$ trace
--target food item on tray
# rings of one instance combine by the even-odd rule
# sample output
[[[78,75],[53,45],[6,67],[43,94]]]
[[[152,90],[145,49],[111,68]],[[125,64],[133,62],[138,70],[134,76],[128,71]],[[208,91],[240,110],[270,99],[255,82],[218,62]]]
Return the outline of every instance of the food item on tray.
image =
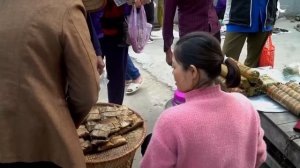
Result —
[[[129,126],[125,127],[120,130],[120,134],[124,134],[133,130],[143,125],[143,120],[135,114],[131,114],[133,115],[130,115],[130,117],[132,120],[131,124]]]
[[[80,138],[79,141],[82,149],[85,155],[86,154],[92,152],[93,149],[92,146],[91,142],[89,140],[85,140],[82,138]]]
[[[99,124],[95,125],[95,126],[90,134],[91,138],[100,139],[104,140],[108,139],[108,137],[110,133],[111,127],[107,124]]]
[[[98,147],[97,150],[98,151],[100,152],[103,151],[117,147],[121,146],[127,143],[126,139],[123,136],[119,135],[117,136],[113,136],[108,142],[103,145]]]
[[[285,92],[276,86],[274,85],[270,85],[272,86],[267,87],[267,95],[271,97],[274,100],[286,108],[291,112],[294,114],[299,116],[300,114],[300,101],[299,101],[294,98],[290,96]]]
[[[125,144],[126,144],[126,139],[121,136],[143,125],[143,120],[136,114],[125,106],[109,106],[111,105],[104,106],[100,106],[102,105],[93,107],[85,121],[79,128],[77,131],[80,138],[81,144],[85,154],[90,154],[96,152],[102,151]]]
[[[84,138],[89,136],[89,132],[84,125],[80,125],[78,129],[77,128],[77,133],[79,137],[80,138]]]
[[[89,132],[91,132],[94,128],[96,124],[97,126],[97,122],[93,121],[87,121],[85,124],[86,127]]]
[[[98,108],[94,107],[93,107],[90,112],[89,115],[88,115],[86,120],[89,121],[93,121],[102,119],[101,118],[101,116],[99,111]]]
[[[291,88],[289,86],[282,84],[280,84],[276,86],[278,87],[278,88],[285,92],[290,96],[294,98],[300,102],[300,93],[299,93],[295,91]]]
[[[91,143],[93,146],[97,146],[102,145],[108,142],[109,140],[108,139],[104,140],[100,139],[93,139],[91,142]]]
[[[285,84],[294,90],[298,93],[300,93],[300,85],[292,81],[288,82]]]

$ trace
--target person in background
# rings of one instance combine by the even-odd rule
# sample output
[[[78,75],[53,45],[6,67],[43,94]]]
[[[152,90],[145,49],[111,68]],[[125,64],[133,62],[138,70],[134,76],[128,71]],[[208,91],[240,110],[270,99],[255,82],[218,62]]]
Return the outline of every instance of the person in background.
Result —
[[[171,66],[173,53],[171,47],[173,43],[174,38],[173,33],[174,16],[178,7],[178,18],[179,36],[181,37],[188,33],[196,31],[203,31],[211,33],[213,35],[220,41],[220,26],[216,12],[213,4],[213,0],[196,0],[198,1],[192,0],[165,0],[164,9],[163,35],[164,45],[164,51],[166,54],[166,62]]]
[[[117,7],[113,0],[107,1],[106,5],[102,11],[91,13],[91,18],[94,24],[97,35],[99,39],[102,52],[102,56],[104,56],[106,60],[106,65],[107,77],[109,81],[107,85],[108,93],[108,99],[109,103],[120,104],[120,106],[123,102],[125,87],[125,75],[127,62],[128,50],[128,46],[126,43],[126,30],[125,18],[128,12],[127,8],[128,8],[127,4],[122,5]]]
[[[154,18],[154,4],[153,0],[145,0],[150,3],[143,4],[145,5],[144,6],[145,12],[146,14],[147,22],[152,25],[153,28]],[[153,39],[151,37],[151,31],[150,34],[150,39],[149,37],[148,43],[152,43],[153,41]]]
[[[164,14],[163,30],[164,50],[166,54],[166,60],[167,64],[171,66],[172,62],[173,53],[171,47],[173,43],[174,38],[173,33],[174,16],[178,7],[178,20],[179,34],[180,38],[186,34],[191,32],[198,31],[203,31],[208,32],[216,37],[220,42],[220,26],[214,5],[213,0],[165,0],[164,9],[165,13]],[[181,101],[176,100],[180,95],[185,95],[176,90],[174,93],[173,102],[184,102],[184,96]]]
[[[163,25],[164,10],[164,0],[158,0],[157,5],[157,19],[160,27],[164,26]]]
[[[227,0],[227,5],[223,22],[226,26],[226,32],[225,39],[223,47],[223,51],[227,56],[239,61],[240,54],[246,40],[247,38],[247,55],[244,64],[250,67],[258,67],[260,56],[264,45],[267,39],[271,32],[276,20],[277,2],[279,0]]]
[[[138,7],[148,2],[145,0],[137,0],[135,1],[128,1],[128,4],[124,4],[118,7],[113,1],[107,1],[107,5],[102,10],[90,13],[92,26],[94,28],[96,36],[100,42],[100,47],[98,47],[96,41],[93,40],[95,49],[97,52],[97,48],[101,49],[98,55],[102,55],[106,60],[106,65],[107,77],[109,81],[107,85],[108,93],[108,99],[109,103],[119,104],[121,105],[123,103],[125,88],[126,70],[128,58],[127,30],[127,26],[125,18],[130,14],[131,5],[135,5]],[[100,60],[97,64],[101,67],[105,66]],[[139,77],[136,81],[140,82]],[[98,60],[100,59],[98,56]]]
[[[126,85],[128,85],[127,89],[126,90],[126,94],[129,95],[134,93],[140,89],[143,83],[143,79],[139,71],[135,66],[132,61],[130,56],[127,57],[128,61],[127,59],[126,77]]]
[[[224,64],[228,69],[228,74],[226,78],[226,83],[228,87],[235,87],[239,85],[240,81],[240,74],[238,66],[232,59],[224,57],[220,47],[219,41],[211,35],[205,32],[193,32],[179,39],[175,46],[174,55],[172,59],[173,75],[178,89],[186,94],[186,103],[169,108],[162,113],[155,124],[152,137],[141,162],[141,168],[171,168],[193,167],[202,168],[212,167],[217,168],[226,167],[239,168],[237,167],[258,168],[266,159],[266,145],[263,139],[264,133],[261,127],[259,115],[250,102],[246,97],[239,93],[231,93],[223,92],[218,84],[215,84],[215,80],[221,74],[221,65]]]
[[[0,151],[0,168],[26,168],[30,167],[49,168],[63,167],[68,168],[82,168],[86,167],[84,156],[80,146],[76,129],[98,99],[99,85],[99,76],[96,65],[96,56],[91,41],[85,17],[85,10],[81,0],[66,0],[62,3],[58,1],[34,0],[20,1],[2,0],[0,4],[0,79]]]
[[[215,7],[219,20],[223,20],[226,7],[226,0],[217,0]]]
[[[103,11],[101,10],[94,12],[87,12],[87,22],[90,33],[91,39],[91,41],[93,45],[95,52],[97,56],[97,69],[100,75],[102,74],[104,69],[105,65],[103,61],[103,56],[100,43],[99,40],[102,36],[103,38],[103,33],[99,32],[97,32],[96,29],[99,31],[101,30],[100,25],[101,24],[95,23],[93,21],[92,16],[95,15],[95,16],[100,18],[103,14]]]

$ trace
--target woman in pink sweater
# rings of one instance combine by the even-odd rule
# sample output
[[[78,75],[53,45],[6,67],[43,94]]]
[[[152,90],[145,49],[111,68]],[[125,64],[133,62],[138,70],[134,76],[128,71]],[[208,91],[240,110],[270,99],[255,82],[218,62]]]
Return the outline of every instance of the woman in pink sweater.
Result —
[[[176,44],[172,61],[173,73],[178,89],[186,94],[186,103],[170,108],[162,113],[155,126],[151,140],[141,163],[141,168],[230,168],[255,168],[260,166],[266,159],[266,147],[263,137],[264,133],[260,125],[260,120],[257,112],[246,97],[238,93],[227,93],[222,91],[219,85],[215,84],[215,79],[220,75],[221,69],[221,64],[225,64],[229,71],[226,78],[228,87],[235,87],[239,85],[240,81],[240,73],[236,64],[229,58],[224,57],[221,50],[219,42],[211,35],[201,32],[195,32],[182,37]]]

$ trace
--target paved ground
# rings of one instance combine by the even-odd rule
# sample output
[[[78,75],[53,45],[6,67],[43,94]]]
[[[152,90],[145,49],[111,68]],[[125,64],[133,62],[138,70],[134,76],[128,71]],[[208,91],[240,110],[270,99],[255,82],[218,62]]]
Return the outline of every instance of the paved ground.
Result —
[[[160,36],[161,32],[157,31],[152,34],[158,36],[158,39],[155,39],[153,43],[146,46],[143,53],[139,54],[134,53],[131,49],[129,53],[133,58],[135,65],[139,68],[144,79],[145,80],[142,88],[135,95],[125,96],[123,104],[133,109],[141,114],[147,123],[148,132],[151,132],[157,118],[164,108],[165,104],[172,96],[175,87],[171,71],[173,70],[165,63],[165,55],[163,52],[163,42]],[[290,31],[287,33],[281,33],[273,36],[273,42],[275,46],[275,68],[282,69],[285,65],[297,62],[300,63],[300,32],[296,31],[293,27],[300,22],[292,22],[284,18],[280,18],[276,23],[276,27],[283,28]],[[104,77],[101,83],[101,93],[99,99],[102,102],[107,102],[107,98],[106,85],[107,81]],[[140,151],[138,151],[135,158],[133,168],[138,168],[139,162],[141,159]],[[241,57],[242,62],[245,58],[246,48],[244,48]],[[178,37],[177,33],[174,35]],[[174,42],[177,41],[175,38]]]

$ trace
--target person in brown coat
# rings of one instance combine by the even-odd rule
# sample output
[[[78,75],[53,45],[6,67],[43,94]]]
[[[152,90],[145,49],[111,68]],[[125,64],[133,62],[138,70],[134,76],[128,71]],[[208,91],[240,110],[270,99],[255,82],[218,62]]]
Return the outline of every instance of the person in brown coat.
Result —
[[[82,168],[86,167],[83,153],[79,144],[76,128],[85,117],[98,98],[99,86],[99,76],[96,65],[96,56],[91,41],[85,18],[85,10],[81,0],[28,0],[24,1],[6,0],[0,0],[0,7],[0,130],[0,167],[44,167]]]

